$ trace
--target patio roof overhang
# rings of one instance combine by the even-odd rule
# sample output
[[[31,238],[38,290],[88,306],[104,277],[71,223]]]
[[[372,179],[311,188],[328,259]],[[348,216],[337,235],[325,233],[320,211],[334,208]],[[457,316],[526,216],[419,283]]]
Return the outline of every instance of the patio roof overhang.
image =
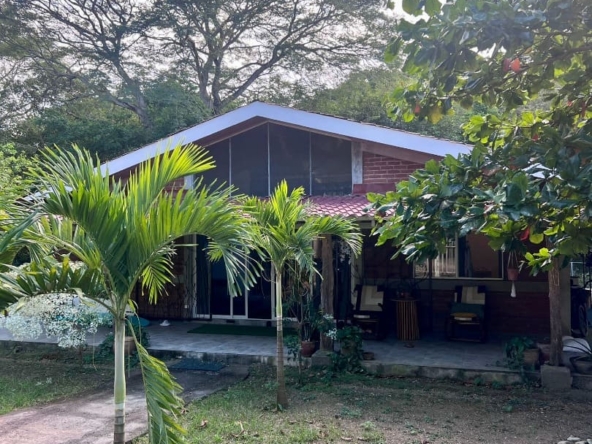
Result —
[[[360,220],[368,221],[374,219],[372,212],[367,210],[370,203],[365,195],[344,195],[342,196],[310,196],[305,199],[310,205],[310,211],[312,215],[319,216],[338,216]]]

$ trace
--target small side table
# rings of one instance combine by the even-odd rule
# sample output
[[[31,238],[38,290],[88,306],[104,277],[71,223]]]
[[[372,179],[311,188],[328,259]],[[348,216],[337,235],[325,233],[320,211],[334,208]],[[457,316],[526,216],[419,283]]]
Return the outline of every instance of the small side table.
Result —
[[[418,320],[417,303],[417,299],[396,299],[397,325],[397,335],[398,339],[406,341],[412,341],[420,339]]]

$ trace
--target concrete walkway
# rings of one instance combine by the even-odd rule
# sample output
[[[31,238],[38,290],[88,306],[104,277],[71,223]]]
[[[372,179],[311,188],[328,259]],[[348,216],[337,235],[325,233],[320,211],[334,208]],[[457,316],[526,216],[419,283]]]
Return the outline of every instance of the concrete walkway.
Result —
[[[21,410],[0,416],[0,442],[14,444],[107,444],[112,442],[114,408],[113,403],[112,388],[110,387],[102,391],[76,399],[72,399],[39,407]],[[182,396],[186,402],[202,398],[246,378],[248,374],[248,366],[233,365],[224,368],[218,373],[190,371],[175,372],[174,376],[184,389]],[[147,432],[147,415],[143,389],[140,376],[136,373],[128,383],[126,406],[126,440],[130,440]]]

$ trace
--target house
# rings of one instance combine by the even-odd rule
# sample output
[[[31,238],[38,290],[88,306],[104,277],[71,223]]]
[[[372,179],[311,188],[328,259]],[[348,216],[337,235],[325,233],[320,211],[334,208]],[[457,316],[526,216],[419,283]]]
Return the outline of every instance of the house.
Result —
[[[285,178],[290,187],[303,186],[315,213],[326,215],[340,215],[357,219],[365,236],[363,253],[356,261],[344,257],[338,242],[329,247],[335,267],[329,296],[336,318],[345,317],[358,284],[382,286],[394,298],[400,291],[412,291],[417,300],[421,332],[442,333],[455,288],[460,285],[484,286],[487,290],[487,326],[490,334],[502,336],[521,334],[545,336],[549,331],[549,308],[545,275],[532,278],[523,273],[517,285],[518,298],[510,297],[510,283],[505,276],[507,257],[490,249],[485,238],[474,233],[449,243],[445,253],[429,264],[408,264],[401,259],[391,260],[394,250],[390,245],[376,247],[370,232],[375,220],[363,210],[367,206],[366,193],[391,191],[398,182],[430,160],[466,152],[471,148],[459,143],[259,102],[255,102],[180,132],[166,139],[144,147],[106,163],[103,168],[116,177],[124,179],[136,166],[175,144],[194,143],[207,148],[218,166],[199,177],[187,177],[181,182],[171,185],[171,189],[195,186],[199,180],[231,183],[242,193],[264,197],[268,196],[278,182]],[[200,247],[180,248],[176,259],[175,284],[154,306],[138,293],[135,297],[141,316],[158,319],[213,319],[266,321],[273,318],[273,289],[265,275],[241,297],[229,297],[223,264],[209,264]],[[565,291],[566,317],[569,321],[569,287]],[[202,246],[205,239],[192,239]]]

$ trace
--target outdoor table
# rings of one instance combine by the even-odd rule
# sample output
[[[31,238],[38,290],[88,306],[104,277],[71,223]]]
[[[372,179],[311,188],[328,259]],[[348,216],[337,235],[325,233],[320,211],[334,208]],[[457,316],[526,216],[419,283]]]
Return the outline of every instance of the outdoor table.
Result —
[[[410,341],[419,340],[420,336],[419,331],[417,305],[417,299],[396,299],[397,327],[397,337],[401,340]]]

